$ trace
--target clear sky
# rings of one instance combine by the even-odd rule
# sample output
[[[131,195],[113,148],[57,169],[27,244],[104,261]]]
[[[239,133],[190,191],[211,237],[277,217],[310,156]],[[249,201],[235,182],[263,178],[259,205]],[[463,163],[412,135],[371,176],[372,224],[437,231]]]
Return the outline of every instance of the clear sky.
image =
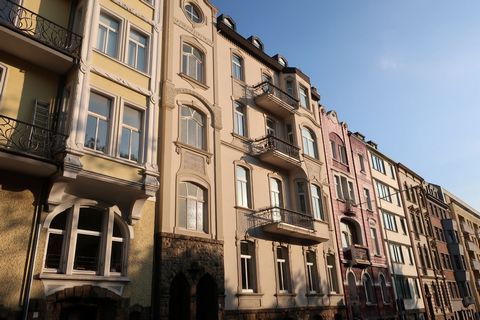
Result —
[[[449,1],[445,0],[292,0],[212,0],[221,13],[228,14],[236,21],[238,32],[244,36],[256,35],[261,38],[269,55],[280,53],[286,57],[290,66],[298,67],[309,76],[321,95],[321,102],[328,110],[335,109],[341,121],[345,121],[352,132],[359,131],[378,144],[380,150],[395,160],[406,165],[430,182],[441,185],[474,207],[480,209],[480,96],[480,0]]]

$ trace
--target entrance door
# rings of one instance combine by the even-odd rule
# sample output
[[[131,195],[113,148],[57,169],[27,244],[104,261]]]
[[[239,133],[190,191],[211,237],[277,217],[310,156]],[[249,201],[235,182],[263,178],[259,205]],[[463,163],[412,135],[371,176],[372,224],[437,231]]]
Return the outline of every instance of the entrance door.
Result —
[[[76,305],[64,308],[63,308],[60,316],[60,320],[93,320],[98,319],[98,312],[97,307],[93,306],[79,305]]]
[[[217,286],[215,280],[211,276],[207,274],[202,277],[198,283],[196,293],[196,320],[218,320],[218,297]]]
[[[190,320],[190,292],[188,283],[183,274],[178,274],[174,279],[171,284],[170,288],[169,311],[169,320]]]

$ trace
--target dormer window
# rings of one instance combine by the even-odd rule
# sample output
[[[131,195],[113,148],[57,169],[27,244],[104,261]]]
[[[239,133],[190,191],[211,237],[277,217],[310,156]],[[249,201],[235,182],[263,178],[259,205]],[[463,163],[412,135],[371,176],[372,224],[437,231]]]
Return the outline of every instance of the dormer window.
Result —
[[[264,47],[263,43],[258,37],[254,36],[250,36],[248,39],[254,46],[260,50],[264,51]]]
[[[203,19],[203,16],[199,8],[195,5],[189,2],[185,5],[185,12],[187,16],[189,19],[190,20],[195,23],[201,23]]]
[[[256,48],[257,46],[257,48],[262,50],[263,49],[261,44],[256,38],[254,41],[253,39],[253,43]]]
[[[223,16],[223,15],[220,17],[222,22],[227,26],[235,31],[236,29],[236,25],[232,18],[231,18],[228,16]]]
[[[288,66],[287,65],[287,63],[285,59],[283,58],[279,58],[279,61],[278,62],[284,67]]]

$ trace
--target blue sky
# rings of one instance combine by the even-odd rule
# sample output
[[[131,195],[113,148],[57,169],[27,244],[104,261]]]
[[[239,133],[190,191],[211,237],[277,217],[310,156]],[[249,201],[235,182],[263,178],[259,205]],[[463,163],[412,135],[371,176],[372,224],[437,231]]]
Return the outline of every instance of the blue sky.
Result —
[[[319,0],[213,0],[220,12],[230,15],[236,21],[238,32],[245,36],[258,35],[264,43],[266,52],[271,55],[279,53],[286,57],[290,66],[296,66],[309,75],[322,97],[321,103],[329,109],[335,109],[341,120],[347,123],[351,132],[359,131],[378,144],[380,149],[395,160],[408,166],[430,182],[441,185],[474,207],[480,209],[480,171],[478,167],[480,156],[480,129],[477,122],[480,117],[480,35],[480,1],[412,0],[395,1],[351,0],[347,1]]]

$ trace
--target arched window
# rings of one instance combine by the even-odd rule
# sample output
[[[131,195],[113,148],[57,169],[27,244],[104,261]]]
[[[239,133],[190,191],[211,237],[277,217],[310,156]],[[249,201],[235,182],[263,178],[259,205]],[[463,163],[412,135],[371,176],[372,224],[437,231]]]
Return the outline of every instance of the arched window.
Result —
[[[185,12],[187,16],[192,22],[197,23],[201,23],[203,19],[203,16],[199,8],[195,5],[189,2],[185,4]]]
[[[371,279],[369,275],[365,273],[363,276],[363,280],[362,280],[365,292],[366,302],[369,303],[374,303],[373,290],[373,284]]]
[[[244,65],[243,58],[236,54],[233,54],[232,57],[232,75],[235,79],[243,81],[244,79]]]
[[[304,153],[309,156],[316,159],[318,157],[317,154],[317,149],[315,136],[311,130],[309,129],[304,127],[303,129],[302,127],[302,135],[303,143]]]
[[[343,248],[347,248],[351,246],[353,244],[361,244],[360,240],[358,236],[357,228],[354,223],[355,222],[344,220],[346,219],[342,219],[340,224],[341,234],[342,246]]]
[[[121,275],[125,271],[126,251],[126,231],[120,217],[114,213],[113,209],[103,209],[76,205],[62,212],[54,217],[48,226],[47,245],[44,267],[44,272],[50,272],[72,274],[73,272],[103,275]]]
[[[353,272],[348,272],[347,277],[348,288],[349,296],[351,300],[357,300],[358,298],[357,288],[356,284],[356,280],[355,276]]]
[[[201,187],[196,184],[189,182],[180,182],[179,185],[178,197],[179,207],[178,213],[179,219],[179,226],[190,230],[207,232],[207,198],[206,191]]]
[[[333,159],[338,161],[345,165],[348,165],[348,161],[346,149],[345,144],[341,138],[341,137],[334,133],[330,133],[329,137],[330,141],[332,156]]]
[[[250,170],[242,166],[236,166],[236,184],[237,202],[237,206],[248,208],[252,207],[251,206],[251,195],[250,191],[251,187],[250,180]]]
[[[312,205],[313,215],[315,219],[323,220],[325,219],[323,210],[322,195],[320,187],[317,186],[312,184],[311,187],[311,191]]]
[[[380,274],[379,277],[380,287],[383,301],[385,304],[390,303],[390,297],[388,293],[385,276],[382,274]]]
[[[255,243],[250,241],[240,241],[240,254],[241,274],[242,288],[242,292],[256,292],[256,274],[255,251]]]
[[[205,149],[205,116],[201,113],[195,109],[188,106],[181,105],[180,127],[181,133],[180,140],[184,143],[190,145],[199,149]]]
[[[184,43],[182,50],[182,73],[200,82],[204,83],[204,54],[198,49],[188,43]]]

